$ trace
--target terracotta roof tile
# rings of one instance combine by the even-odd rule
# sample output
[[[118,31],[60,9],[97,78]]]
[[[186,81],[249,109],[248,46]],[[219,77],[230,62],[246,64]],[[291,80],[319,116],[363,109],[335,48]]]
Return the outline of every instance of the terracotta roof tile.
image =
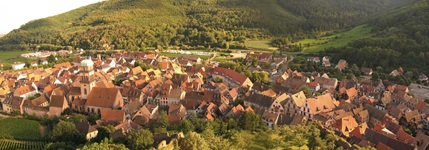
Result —
[[[115,88],[106,88],[94,87],[89,94],[88,99],[86,103],[86,106],[94,106],[106,108],[111,108],[115,106],[116,105],[123,105],[123,100],[121,95],[120,94],[119,89]],[[119,93],[119,95],[117,100],[117,96]]]
[[[101,120],[103,120],[107,122],[117,122],[119,123],[125,121],[125,111],[123,110],[101,110]]]

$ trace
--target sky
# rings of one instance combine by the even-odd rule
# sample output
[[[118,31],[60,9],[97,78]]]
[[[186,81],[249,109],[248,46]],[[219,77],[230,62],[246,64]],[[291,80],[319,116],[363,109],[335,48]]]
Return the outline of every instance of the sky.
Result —
[[[0,0],[0,34],[4,34],[18,28],[22,25],[32,20],[43,18],[59,14],[65,12],[90,4],[98,2],[103,0]]]

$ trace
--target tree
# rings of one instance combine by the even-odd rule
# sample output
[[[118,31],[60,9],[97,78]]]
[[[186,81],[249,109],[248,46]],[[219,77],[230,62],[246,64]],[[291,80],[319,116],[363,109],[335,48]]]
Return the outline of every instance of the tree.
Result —
[[[299,91],[303,91],[306,97],[311,97],[313,95],[310,89],[307,85],[305,85],[301,87],[297,90]]]
[[[377,72],[373,72],[372,75],[372,80],[378,80],[380,77],[379,73]]]
[[[209,149],[208,145],[204,139],[197,133],[193,132],[190,132],[184,136],[186,137],[179,140],[179,145],[180,149],[189,150],[200,150]]]
[[[153,143],[154,142],[153,135],[150,131],[145,129],[142,129],[131,133],[127,138],[127,145],[130,149],[137,150],[146,149],[150,147]]]
[[[55,56],[51,54],[51,55],[46,58],[46,60],[50,63],[54,63],[55,61]]]
[[[114,143],[110,140],[108,140],[107,138],[98,143],[94,143],[87,145],[86,145],[81,149],[84,150],[115,150],[128,150],[125,145],[121,144],[112,144]]]
[[[256,114],[253,112],[246,112],[241,115],[243,116],[240,116],[238,123],[241,128],[241,129],[251,131],[255,131],[257,128],[260,122],[260,117]]]
[[[83,121],[87,122],[87,120],[86,116],[85,116],[81,114],[77,114],[77,115],[69,119],[73,122],[76,123]]]
[[[103,139],[108,138],[111,136],[109,135],[115,131],[115,129],[112,125],[108,125],[106,126],[102,126],[97,128],[98,132],[97,136],[90,141],[93,142],[101,142]]]
[[[45,147],[46,150],[61,150],[59,149],[64,150],[75,150],[76,148],[74,144],[70,144],[65,142],[50,142],[52,143],[48,143]]]
[[[165,111],[162,111],[160,114],[160,119],[159,117],[157,124],[158,122],[158,127],[165,128],[167,128],[169,124],[168,122],[167,115]]]
[[[86,140],[83,135],[81,135],[79,131],[76,128],[75,124],[71,122],[63,121],[61,122],[59,122],[53,129],[50,136],[52,141],[61,142],[73,142],[77,145],[85,142]]]
[[[87,118],[88,122],[90,122],[90,124],[95,124],[96,120],[98,120],[100,118],[99,114],[90,114]]]
[[[185,119],[181,121],[180,124],[180,128],[182,132],[186,134],[187,133],[191,131],[194,131],[195,127],[194,126],[188,119]]]

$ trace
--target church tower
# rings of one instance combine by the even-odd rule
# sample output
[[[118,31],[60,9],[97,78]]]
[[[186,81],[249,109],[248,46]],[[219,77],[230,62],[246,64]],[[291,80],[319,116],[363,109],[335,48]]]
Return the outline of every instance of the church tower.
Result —
[[[81,98],[84,99],[88,99],[88,96],[90,92],[95,85],[94,68],[94,63],[91,59],[91,57],[88,58],[90,59],[84,59],[80,64],[79,70],[80,72],[80,80]]]

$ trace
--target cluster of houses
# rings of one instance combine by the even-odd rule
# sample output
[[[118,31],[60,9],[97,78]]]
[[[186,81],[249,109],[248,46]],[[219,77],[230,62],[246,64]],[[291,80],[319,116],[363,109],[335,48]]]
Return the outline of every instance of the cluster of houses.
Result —
[[[78,130],[84,134],[88,140],[97,136],[97,127],[112,124],[115,128],[115,132],[110,135],[114,138],[125,137],[131,132],[142,128],[160,119],[161,111],[166,111],[169,124],[178,124],[190,114],[199,114],[204,119],[210,121],[217,119],[238,119],[244,112],[252,112],[259,114],[268,127],[272,128],[287,125],[298,125],[308,121],[319,121],[324,128],[334,130],[337,134],[347,138],[349,143],[361,146],[371,146],[379,148],[404,149],[425,149],[429,144],[429,137],[424,134],[429,127],[429,105],[422,99],[409,93],[408,87],[379,80],[374,84],[369,79],[359,82],[355,79],[345,80],[340,81],[325,74],[321,75],[317,72],[306,75],[297,71],[279,69],[272,75],[277,77],[271,86],[253,82],[246,76],[230,69],[214,66],[203,66],[199,57],[186,57],[171,59],[154,52],[126,53],[117,52],[107,59],[95,58],[83,58],[79,61],[62,63],[46,69],[35,69],[16,72],[6,71],[0,75],[0,97],[3,111],[34,115],[41,117],[51,117],[60,116],[67,108],[83,114],[98,114],[102,117],[94,125],[84,122],[76,123]],[[256,58],[262,63],[268,63],[275,68],[284,63],[287,58],[275,58],[269,54],[251,54],[246,58]],[[181,135],[167,135],[156,135],[161,143],[160,147],[165,146],[172,137],[181,137]],[[156,67],[144,70],[139,66],[135,67],[136,60]],[[413,127],[418,133],[415,138],[406,132],[404,126]],[[309,86],[312,96],[307,97],[305,93],[299,89],[304,86]],[[343,59],[337,66],[341,68],[347,67],[347,63]],[[244,105],[233,105],[237,99],[243,99]],[[320,63],[330,65],[329,58],[325,57]],[[216,84],[212,79],[222,78],[222,82]]]

